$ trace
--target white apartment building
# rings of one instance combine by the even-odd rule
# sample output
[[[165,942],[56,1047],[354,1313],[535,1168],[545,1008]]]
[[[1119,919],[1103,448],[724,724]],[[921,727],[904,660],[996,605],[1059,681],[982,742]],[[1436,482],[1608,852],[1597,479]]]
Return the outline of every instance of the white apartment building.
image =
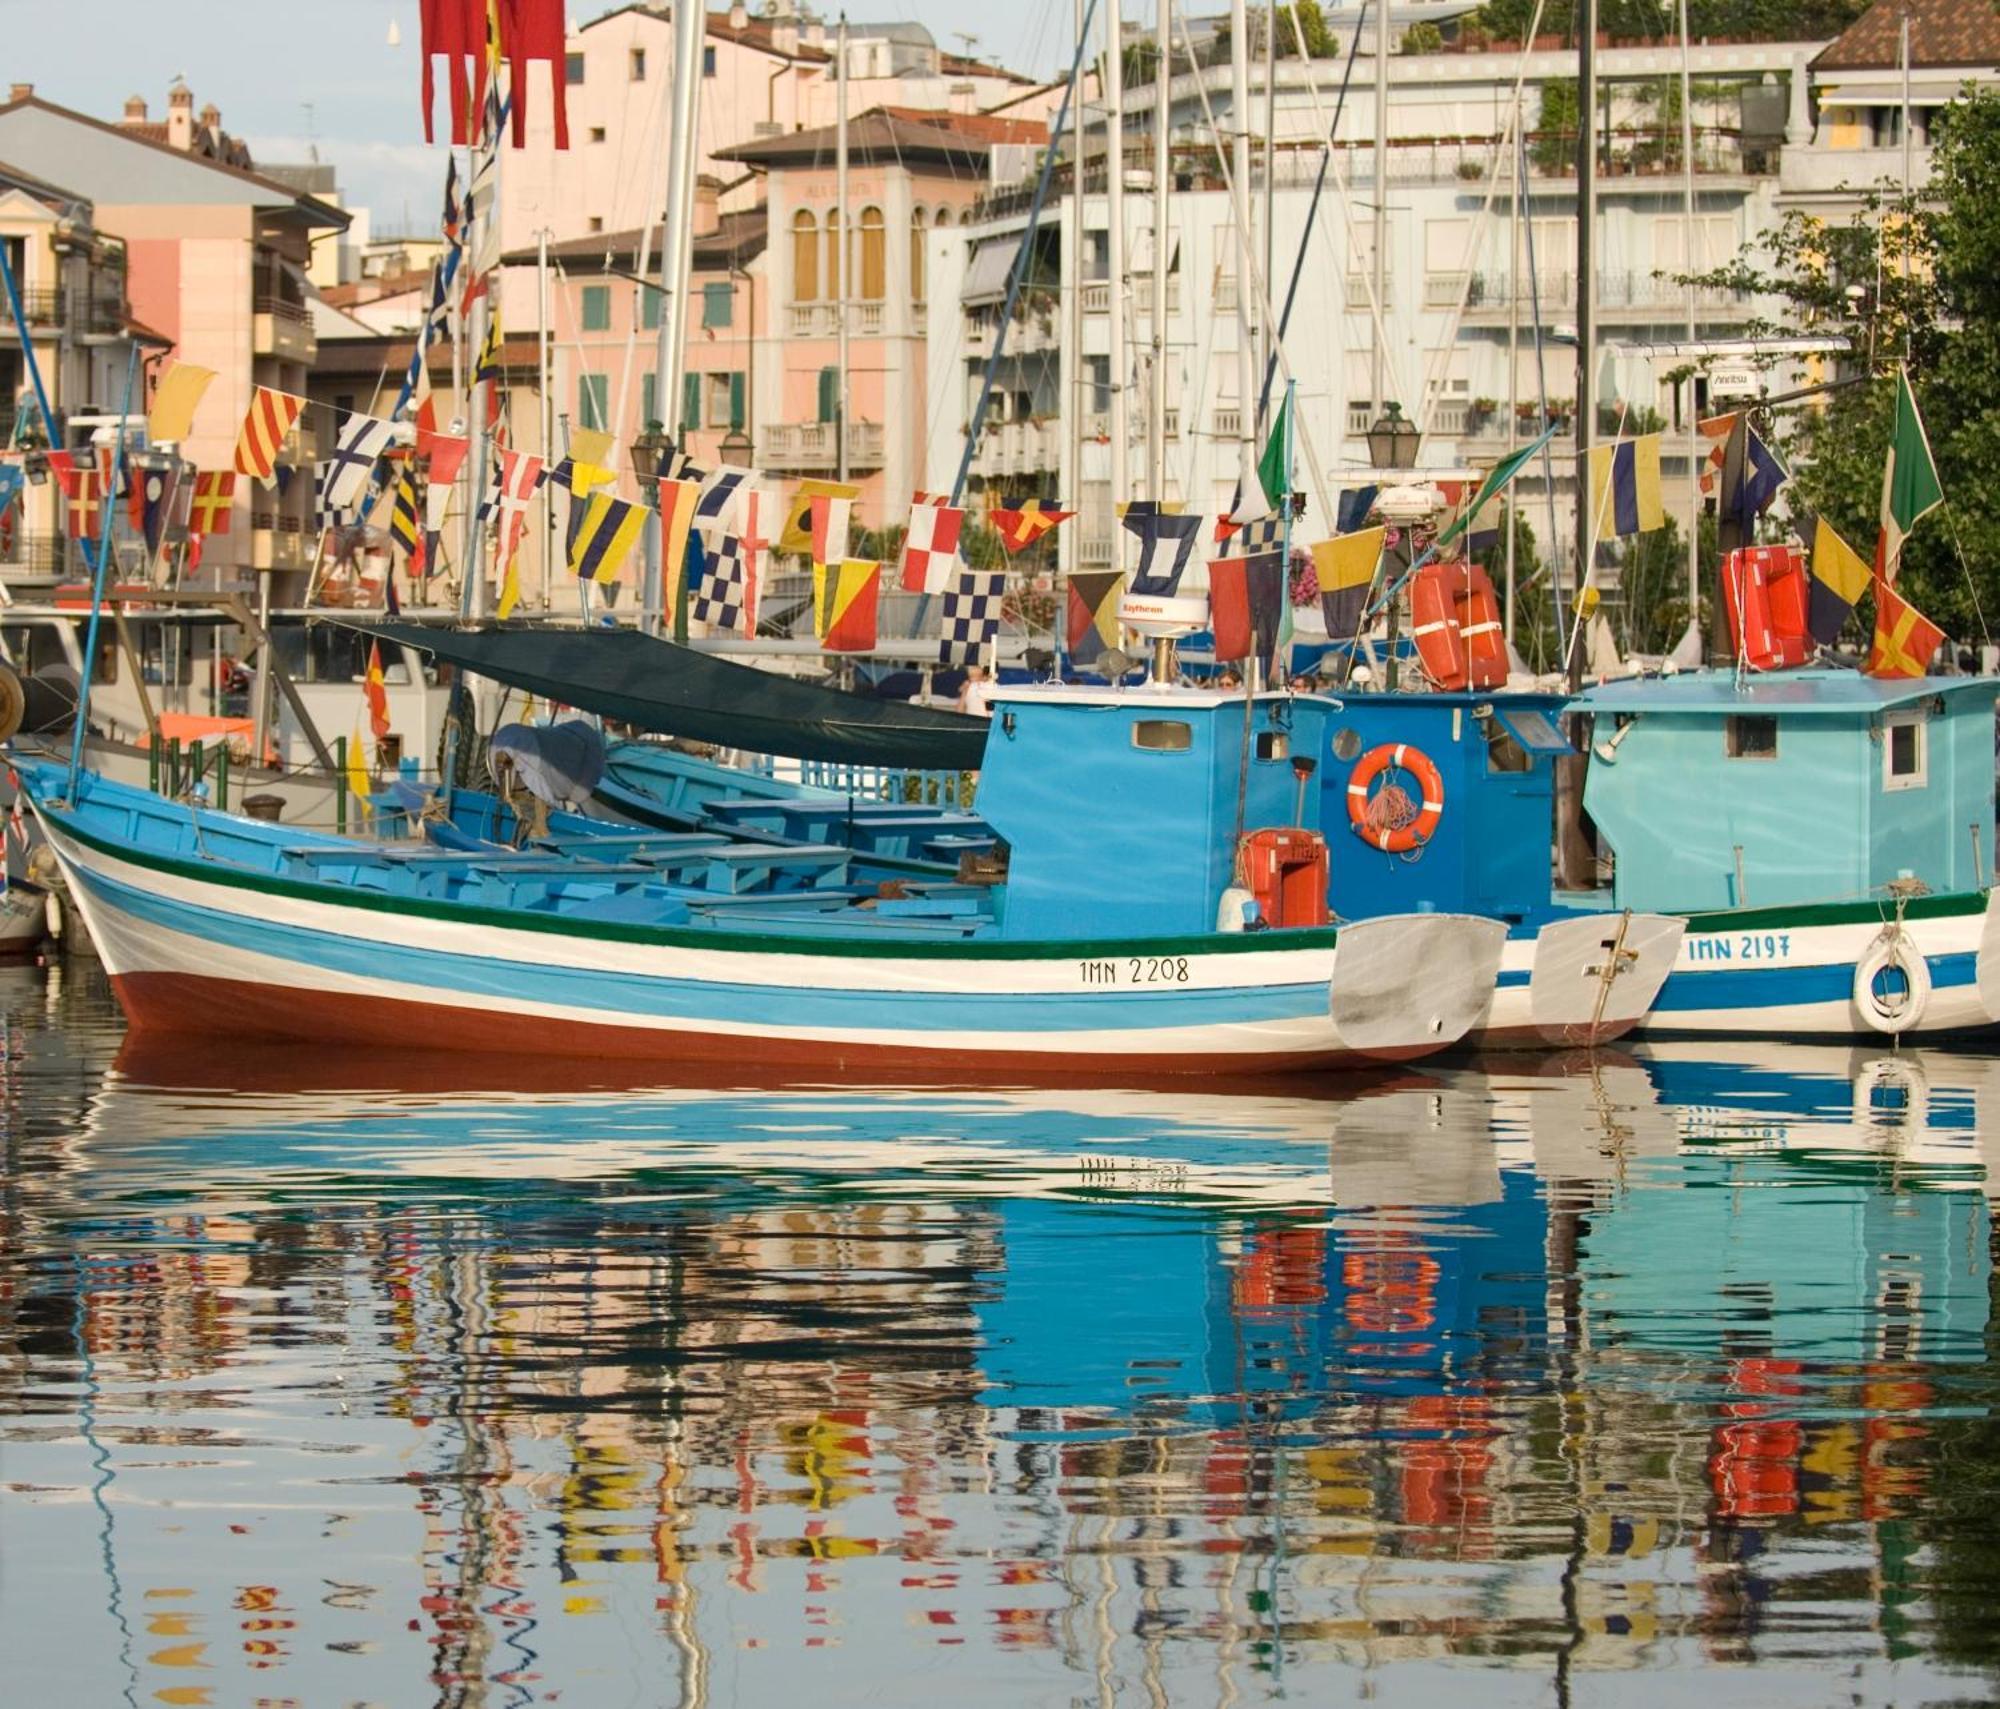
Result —
[[[1338,124],[1333,164],[1309,244],[1284,350],[1297,384],[1307,531],[1327,532],[1336,489],[1370,481],[1364,431],[1390,401],[1427,427],[1417,462],[1440,470],[1486,467],[1535,432],[1543,396],[1561,419],[1574,413],[1577,303],[1575,139],[1537,132],[1543,87],[1576,74],[1570,54],[1450,52],[1389,60],[1386,286],[1379,322],[1372,307],[1375,199],[1373,68],[1365,40]],[[1600,49],[1605,100],[1597,222],[1600,394],[1629,425],[1647,411],[1683,430],[1710,406],[1704,381],[1691,399],[1668,378],[1678,361],[1606,348],[1687,338],[1690,291],[1667,276],[1726,263],[1774,219],[1780,150],[1811,135],[1805,70],[1821,43],[1695,45],[1695,212],[1689,224],[1681,159],[1678,45]],[[1145,455],[1152,289],[1152,88],[1127,89],[1125,196],[1129,281],[1109,279],[1101,114],[1086,119],[1086,195],[1079,211],[1063,163],[1042,219],[1027,298],[1009,330],[994,410],[971,466],[974,483],[1080,502],[1075,561],[1108,564],[1113,552],[1112,459],[1123,452],[1134,497],[1151,493]],[[1174,188],[1167,213],[1170,262],[1165,373],[1168,497],[1211,512],[1227,506],[1239,473],[1238,248],[1214,130],[1232,130],[1228,64],[1175,74],[1168,105]],[[962,406],[933,408],[926,485],[947,487],[957,466],[1035,185],[1027,179],[992,187],[962,229],[931,238],[932,304],[958,299],[959,315],[931,312],[929,373],[959,376]],[[1279,61],[1273,124],[1261,67],[1253,68],[1252,249],[1271,256],[1270,299],[1280,305],[1305,226],[1342,65]],[[1109,311],[1116,291],[1126,306],[1128,444],[1109,443]],[[1758,307],[1733,291],[1695,292],[1694,329],[1701,338],[1732,336]],[[1081,220],[1085,265],[1083,342],[1069,338],[1062,257]],[[1528,172],[1518,221],[1506,131],[1520,74]],[[1670,434],[1663,462],[1670,511],[1687,514],[1688,441]],[[1562,433],[1554,444],[1558,535],[1569,535],[1574,441]],[[1548,500],[1536,474],[1518,492],[1539,538],[1549,539]],[[1062,420],[1066,399],[1081,401],[1085,433],[1078,467]],[[1273,136],[1273,186],[1265,198],[1261,138]]]

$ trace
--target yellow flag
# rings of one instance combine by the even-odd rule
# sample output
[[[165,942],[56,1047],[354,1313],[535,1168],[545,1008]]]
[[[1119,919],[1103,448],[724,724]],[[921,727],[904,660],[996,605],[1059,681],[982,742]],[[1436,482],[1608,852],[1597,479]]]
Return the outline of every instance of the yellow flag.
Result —
[[[808,477],[798,483],[777,542],[777,550],[784,552],[810,553],[812,549],[811,524],[811,499],[816,496],[857,500],[861,490],[858,485]]]
[[[615,443],[611,433],[587,429],[576,429],[571,432],[569,454],[572,462],[571,491],[574,496],[583,498],[600,486],[610,484],[615,478],[610,462]]]
[[[191,430],[194,412],[207,388],[216,376],[213,370],[186,362],[177,362],[161,379],[155,390],[148,418],[148,438],[151,443],[179,442],[186,438]]]
[[[1312,544],[1311,551],[1320,590],[1323,594],[1339,592],[1372,581],[1384,546],[1387,531],[1383,526]]]
[[[366,747],[361,725],[357,720],[354,734],[350,740],[347,753],[346,780],[349,790],[360,803],[367,804],[372,798],[371,780],[366,759]]]
[[[508,559],[496,612],[497,618],[503,621],[510,617],[520,600],[521,590],[517,554]]]

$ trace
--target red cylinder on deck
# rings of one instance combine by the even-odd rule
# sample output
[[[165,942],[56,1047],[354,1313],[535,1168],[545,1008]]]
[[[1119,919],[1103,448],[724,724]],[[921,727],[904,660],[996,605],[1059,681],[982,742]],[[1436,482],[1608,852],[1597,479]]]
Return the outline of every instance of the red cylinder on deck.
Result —
[[[1299,827],[1276,827],[1249,832],[1243,839],[1240,855],[1242,882],[1254,897],[1264,920],[1273,927],[1319,927],[1328,924],[1328,852],[1325,840],[1318,833]]]

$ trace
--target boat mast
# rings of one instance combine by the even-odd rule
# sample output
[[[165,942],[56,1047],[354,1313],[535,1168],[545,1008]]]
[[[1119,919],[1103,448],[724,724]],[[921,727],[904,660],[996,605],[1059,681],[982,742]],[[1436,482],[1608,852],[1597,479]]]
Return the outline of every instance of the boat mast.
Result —
[[[1069,96],[1076,118],[1071,134],[1071,187],[1068,231],[1063,245],[1064,285],[1067,300],[1066,349],[1058,363],[1069,374],[1065,397],[1064,490],[1071,505],[1082,510],[1083,424],[1089,401],[1087,362],[1084,353],[1084,288],[1085,192],[1088,129],[1082,104],[1083,57],[1073,56]],[[1059,531],[1058,576],[1051,627],[1051,647],[1057,681],[1062,679],[1066,632],[1066,589],[1080,565],[1085,518],[1075,526]],[[1081,44],[1086,26],[1086,0],[1074,0],[1075,37]]]
[[[663,424],[675,424],[675,408],[684,390],[687,308],[691,271],[691,242],[705,9],[693,0],[677,0],[674,9],[672,116],[660,268],[661,301],[656,354],[655,407]],[[667,574],[663,536],[648,571],[641,621],[653,634],[664,627],[664,592]],[[676,575],[673,637],[685,642],[687,631],[685,576]],[[674,437],[684,435],[688,424],[683,418]],[[641,493],[641,501],[658,496]]]
[[[849,372],[849,274],[854,251],[849,238],[848,21],[843,11],[838,24],[836,40],[836,256],[834,271],[837,347],[837,392],[835,412],[836,456],[836,478],[844,484],[850,475],[847,437]]]
[[[1697,340],[1698,289],[1693,280],[1698,269],[1695,172],[1691,94],[1691,45],[1688,0],[1679,0],[1679,21],[1681,40],[1680,85],[1684,163],[1684,263],[1690,280],[1687,289],[1687,336],[1691,349]],[[1689,508],[1686,558],[1689,631],[1699,643],[1699,605],[1700,583],[1699,550],[1700,490],[1697,472],[1699,435],[1693,373],[1690,368],[1687,384],[1688,491]]]
[[[1594,227],[1596,207],[1596,133],[1598,88],[1595,55],[1597,0],[1578,0],[1579,62],[1578,212],[1576,261],[1578,300],[1575,446],[1577,548],[1572,609],[1579,609],[1593,558],[1597,496],[1591,489],[1589,466],[1596,416],[1595,376],[1596,288],[1594,253]],[[1583,669],[1581,620],[1573,622],[1566,666],[1569,692],[1581,690]]]
[[[1122,528],[1117,515],[1129,496],[1129,457],[1126,308],[1129,288],[1123,193],[1124,136],[1123,127],[1124,86],[1122,0],[1111,0],[1105,10],[1104,94],[1106,105],[1106,151],[1109,300],[1109,451],[1113,568],[1123,567]]]
[[[1172,0],[1156,0],[1155,110],[1153,116],[1153,276],[1150,324],[1151,360],[1148,431],[1149,479],[1154,500],[1164,504],[1167,494],[1166,457],[1166,428],[1167,322],[1172,242],[1168,228],[1172,62]]]
[[[1231,38],[1232,174],[1235,187],[1236,290],[1235,299],[1237,326],[1236,376],[1237,380],[1238,504],[1249,503],[1257,479],[1254,407],[1256,317],[1252,311],[1252,281],[1256,267],[1252,218],[1248,13],[1246,0],[1231,0]],[[1255,669],[1245,672],[1247,683]]]
[[[1509,173],[1512,183],[1507,280],[1508,302],[1508,329],[1507,358],[1509,375],[1505,423],[1508,456],[1513,455],[1519,422],[1519,316],[1522,253],[1520,232],[1525,184],[1519,147],[1510,148]],[[1505,517],[1503,635],[1511,653],[1516,641],[1517,566],[1513,500],[1510,494],[1503,511]],[[1521,122],[1521,97],[1517,88],[1514,100],[1512,130],[1518,145]]]
[[[1374,154],[1373,285],[1375,314],[1386,317],[1388,275],[1387,260],[1388,250],[1387,167],[1390,30],[1389,0],[1378,0],[1376,21],[1374,113]],[[1370,420],[1385,408],[1385,350],[1379,333],[1372,342]]]
[[[540,451],[544,470],[553,468],[554,428],[554,402],[550,380],[551,332],[549,280],[549,229],[543,226],[537,233],[538,392],[540,403]],[[543,532],[541,607],[546,611],[550,606],[555,558],[556,525],[552,483],[545,482],[542,494]]]

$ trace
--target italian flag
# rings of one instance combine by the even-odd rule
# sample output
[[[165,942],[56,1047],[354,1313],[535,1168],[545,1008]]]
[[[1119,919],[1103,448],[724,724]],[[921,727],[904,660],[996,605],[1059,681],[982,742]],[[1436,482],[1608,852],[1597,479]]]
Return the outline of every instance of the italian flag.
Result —
[[[1882,489],[1880,520],[1874,567],[1875,578],[1892,586],[1896,582],[1903,544],[1916,521],[1943,502],[1942,490],[1906,370],[1899,367],[1896,406]]]

